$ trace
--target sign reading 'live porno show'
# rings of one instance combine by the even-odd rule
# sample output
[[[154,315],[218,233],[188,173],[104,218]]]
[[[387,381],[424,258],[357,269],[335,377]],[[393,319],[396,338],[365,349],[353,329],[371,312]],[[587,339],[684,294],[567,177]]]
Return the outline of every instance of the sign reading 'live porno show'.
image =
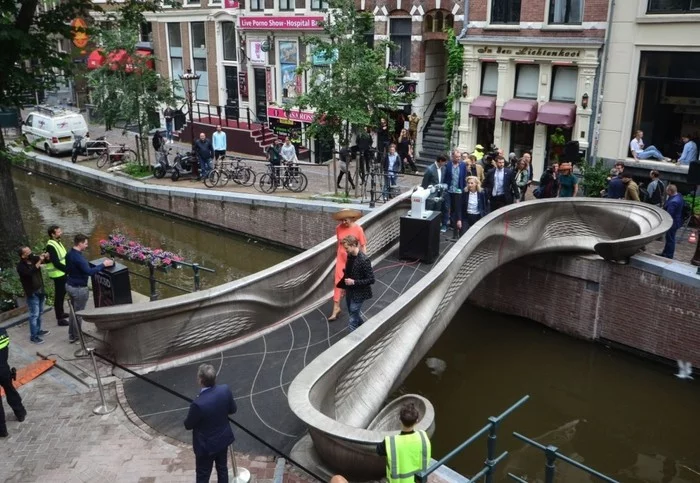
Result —
[[[239,17],[239,28],[252,30],[255,29],[268,29],[291,30],[323,30],[318,23],[324,20],[324,16],[304,17],[297,17],[293,16],[285,17],[277,17],[258,16],[254,17]]]

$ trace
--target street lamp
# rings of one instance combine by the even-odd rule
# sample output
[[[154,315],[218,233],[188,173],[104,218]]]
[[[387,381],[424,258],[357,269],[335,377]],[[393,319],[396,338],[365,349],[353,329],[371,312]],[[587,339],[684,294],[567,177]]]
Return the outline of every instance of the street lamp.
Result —
[[[191,69],[187,69],[185,74],[180,74],[179,77],[184,90],[188,107],[190,131],[192,147],[194,151],[195,138],[194,131],[193,115],[192,108],[199,81],[201,76],[196,73],[192,73]]]

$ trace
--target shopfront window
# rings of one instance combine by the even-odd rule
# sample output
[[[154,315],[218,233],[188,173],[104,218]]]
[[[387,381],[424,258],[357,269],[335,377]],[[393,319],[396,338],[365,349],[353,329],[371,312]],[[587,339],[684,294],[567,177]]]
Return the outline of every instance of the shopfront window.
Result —
[[[514,152],[519,158],[526,152],[532,152],[533,141],[534,137],[535,124],[517,123],[511,123],[511,143],[508,152]]]
[[[576,95],[578,75],[578,70],[576,67],[564,66],[553,66],[553,74],[552,90],[550,98],[554,101],[565,102],[576,102]]]
[[[700,0],[649,0],[647,13],[659,14],[668,13],[700,13]]]
[[[293,41],[279,41],[278,48],[280,67],[280,74],[282,94],[282,102],[288,102],[299,95],[300,85],[298,77],[296,72],[298,63],[298,54],[297,43]]]
[[[390,64],[404,67],[406,70],[410,70],[411,60],[411,39],[412,18],[390,18],[390,41],[395,44],[390,53]]]
[[[237,61],[236,38],[235,27],[234,22],[222,22],[221,26],[222,28],[223,60],[228,61]]]
[[[491,24],[518,24],[520,20],[521,0],[492,0],[491,9]]]
[[[498,88],[498,64],[494,62],[486,62],[482,64],[482,77],[481,94],[483,95],[496,96]]]
[[[515,98],[532,99],[537,99],[537,95],[539,74],[539,64],[518,64],[516,71],[516,83]]]
[[[660,52],[642,51],[640,57],[640,63],[633,130],[643,129],[645,146],[655,145],[666,157],[677,158],[682,150],[681,136],[687,134],[693,137],[697,136],[700,119],[700,58],[700,52]],[[628,133],[631,140],[633,133]]]
[[[549,24],[571,24],[576,25],[582,23],[583,0],[550,0],[549,19]]]

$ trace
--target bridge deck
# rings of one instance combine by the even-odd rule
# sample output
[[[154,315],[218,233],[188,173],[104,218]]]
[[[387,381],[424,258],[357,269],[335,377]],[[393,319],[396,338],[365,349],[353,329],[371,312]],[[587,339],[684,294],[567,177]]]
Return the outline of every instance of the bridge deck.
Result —
[[[174,368],[151,373],[148,377],[180,393],[193,397],[197,394],[196,368],[200,363],[209,362],[220,371],[216,382],[228,384],[233,392],[238,408],[234,419],[266,441],[286,453],[306,431],[304,424],[292,413],[287,402],[287,388],[301,369],[347,333],[347,311],[344,305],[339,320],[328,323],[327,314],[332,310],[330,301],[323,306],[305,314],[276,330],[248,343],[202,360]],[[130,406],[141,419],[157,431],[184,442],[191,443],[191,434],[184,429],[183,422],[189,408],[185,402],[135,377],[124,383],[125,393]],[[374,298],[364,303],[363,316],[368,319],[389,305],[427,273],[431,266],[424,263],[398,260],[398,249],[394,250],[374,267],[376,280],[373,290]],[[262,455],[271,455],[271,451],[240,431],[236,431],[236,450]],[[441,236],[441,257],[452,244]]]

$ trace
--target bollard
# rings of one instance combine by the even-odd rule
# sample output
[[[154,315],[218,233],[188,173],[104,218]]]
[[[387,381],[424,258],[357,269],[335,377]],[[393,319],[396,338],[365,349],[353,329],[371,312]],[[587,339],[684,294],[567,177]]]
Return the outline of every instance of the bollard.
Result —
[[[154,301],[158,299],[158,296],[156,288],[155,267],[150,263],[148,264],[149,272],[150,297],[150,301]]]
[[[546,447],[545,452],[546,457],[545,474],[545,483],[554,483],[555,471],[555,462],[557,458],[556,452],[558,451],[558,448],[550,445]]]
[[[101,404],[97,405],[93,410],[93,414],[104,415],[108,414],[112,412],[116,409],[116,405],[109,406],[106,401],[104,391],[101,380],[96,361],[94,354],[94,348],[86,348],[87,351],[91,357],[97,381],[99,393],[100,393]]]
[[[79,358],[83,358],[88,356],[83,335],[82,330],[78,323],[73,304],[73,299],[69,295],[68,300],[68,304],[70,315],[70,323],[78,333],[81,348],[74,352],[74,357]]]
[[[248,483],[252,477],[248,469],[242,468],[238,468],[236,464],[234,452],[233,447],[233,443],[229,447],[229,451],[231,459],[232,467],[232,474],[229,474],[229,479],[231,483]]]
[[[200,289],[200,276],[199,265],[198,263],[194,263],[193,262],[192,267],[194,274],[194,291],[199,291]]]

